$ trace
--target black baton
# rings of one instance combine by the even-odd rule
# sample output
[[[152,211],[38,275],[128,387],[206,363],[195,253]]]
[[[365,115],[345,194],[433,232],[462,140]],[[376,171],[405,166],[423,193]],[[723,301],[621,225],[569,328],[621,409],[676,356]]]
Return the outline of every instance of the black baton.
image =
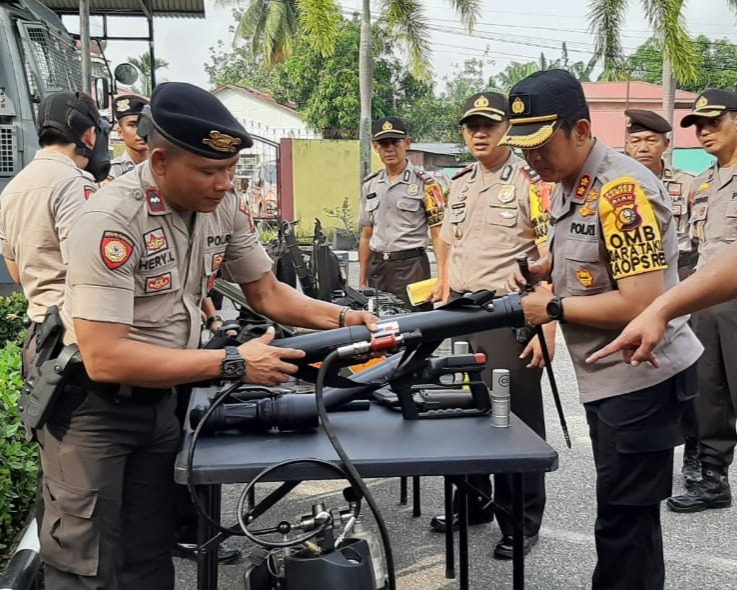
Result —
[[[552,367],[549,353],[542,326],[538,325],[534,329],[539,340],[546,371],[549,381],[559,419],[567,447],[571,449],[571,443],[566,421]],[[520,270],[526,282],[525,292],[531,292],[534,290],[531,279],[527,257],[521,257],[516,259]]]

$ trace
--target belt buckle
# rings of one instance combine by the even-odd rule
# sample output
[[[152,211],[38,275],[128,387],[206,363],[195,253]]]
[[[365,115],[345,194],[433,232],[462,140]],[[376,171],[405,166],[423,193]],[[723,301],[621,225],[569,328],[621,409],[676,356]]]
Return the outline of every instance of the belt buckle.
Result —
[[[384,261],[388,261],[390,258],[390,254],[388,253],[383,253],[383,259]]]

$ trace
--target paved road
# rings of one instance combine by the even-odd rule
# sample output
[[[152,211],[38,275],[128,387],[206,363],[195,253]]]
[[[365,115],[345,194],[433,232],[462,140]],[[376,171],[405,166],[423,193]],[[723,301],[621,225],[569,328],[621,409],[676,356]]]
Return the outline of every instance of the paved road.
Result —
[[[579,402],[570,361],[560,341],[554,365],[572,438],[573,450],[566,449],[547,384],[545,390],[549,443],[560,452],[560,468],[547,478],[548,502],[539,542],[526,561],[527,590],[575,590],[588,588],[595,561],[593,534],[594,510],[594,470],[584,413]],[[737,522],[733,508],[691,515],[676,515],[663,508],[663,517],[667,575],[666,588],[670,590],[737,590]],[[399,506],[399,480],[374,480],[369,483],[390,528],[397,567],[397,585],[400,590],[429,590],[458,588],[457,581],[444,579],[444,548],[442,536],[429,531],[429,516],[442,511],[442,481],[438,478],[422,478],[422,518],[412,518],[411,506]],[[511,588],[511,563],[496,561],[491,556],[493,547],[500,535],[497,525],[493,523],[473,528],[470,536],[471,586],[474,590]],[[290,517],[308,512],[310,502],[317,498],[339,501],[340,484],[316,482],[300,486],[287,509]],[[242,589],[242,563],[220,567],[220,589]],[[177,589],[187,590],[196,588],[195,571],[192,563],[177,560]],[[230,486],[224,490],[225,513],[234,521],[233,510],[241,486]],[[230,539],[227,544],[248,551],[248,545],[240,539]],[[674,491],[682,490],[680,476],[674,472]],[[676,461],[679,466],[681,451],[679,447]]]

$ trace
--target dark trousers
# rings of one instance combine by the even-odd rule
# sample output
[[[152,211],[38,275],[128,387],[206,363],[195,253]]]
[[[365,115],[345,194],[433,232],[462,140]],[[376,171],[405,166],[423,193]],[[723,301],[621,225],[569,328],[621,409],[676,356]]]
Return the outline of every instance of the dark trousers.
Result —
[[[486,386],[491,386],[492,370],[497,369],[509,369],[510,376],[511,411],[541,437],[545,438],[545,423],[540,380],[542,375],[542,370],[525,368],[530,359],[518,359],[525,346],[516,340],[514,331],[510,329],[499,329],[472,335],[469,340],[475,352],[487,354],[487,361],[483,376]],[[546,502],[545,477],[542,472],[524,475],[525,509],[525,535],[530,536],[537,534],[540,527]],[[499,474],[494,476],[495,489],[493,496],[497,521],[503,536],[511,536],[513,532],[511,517],[512,513],[512,475]],[[486,475],[473,475],[468,478],[473,486],[491,497],[493,488],[490,477]],[[470,494],[469,499],[469,519],[484,515],[483,502],[480,497]]]
[[[423,252],[416,256],[402,260],[382,260],[377,254],[372,254],[368,267],[368,286],[394,295],[403,301],[407,309],[413,311],[428,311],[434,309],[431,303],[414,306],[410,304],[406,289],[407,285],[431,278],[430,264],[426,253]]]
[[[39,435],[44,476],[43,490],[45,506],[43,525],[40,530],[41,556],[46,565],[45,579],[46,587],[54,590],[165,590],[174,588],[174,571],[171,552],[174,516],[172,499],[174,492],[173,470],[180,434],[179,424],[175,416],[175,398],[171,394],[154,405],[117,404],[77,387],[69,387],[54,409],[54,415]]]
[[[702,343],[705,349],[697,364],[698,368],[698,390],[699,394],[695,400],[695,406],[699,437],[700,457],[702,463],[714,466],[726,472],[733,459],[735,445],[737,441],[735,426],[737,411],[737,301],[731,301],[706,309],[693,315],[692,320],[694,331]]]
[[[688,390],[693,388],[692,368],[657,385],[633,392],[585,404],[597,475],[597,516],[595,526],[597,562],[592,581],[592,590],[663,590],[665,575],[660,518],[660,502],[671,494],[673,466],[673,447],[681,443],[680,422]]]

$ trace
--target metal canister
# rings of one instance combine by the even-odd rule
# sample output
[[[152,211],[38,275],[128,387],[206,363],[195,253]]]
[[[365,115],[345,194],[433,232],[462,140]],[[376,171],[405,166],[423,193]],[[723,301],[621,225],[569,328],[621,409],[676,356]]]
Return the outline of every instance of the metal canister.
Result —
[[[510,377],[509,370],[505,369],[494,369],[492,373],[492,388],[491,392],[492,408],[492,413],[491,422],[493,427],[509,427],[510,423]]]

